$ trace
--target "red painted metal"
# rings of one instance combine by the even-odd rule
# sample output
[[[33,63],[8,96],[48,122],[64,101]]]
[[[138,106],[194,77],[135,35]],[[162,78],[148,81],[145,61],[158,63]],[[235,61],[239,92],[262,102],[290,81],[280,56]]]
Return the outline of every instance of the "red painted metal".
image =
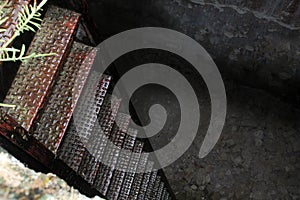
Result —
[[[37,115],[39,110],[41,109],[55,79],[63,60],[66,55],[72,40],[73,34],[75,33],[79,18],[80,15],[74,12],[54,7],[51,7],[47,12],[45,17],[41,25],[41,29],[37,32],[28,50],[27,54],[36,53],[56,53],[56,56],[43,57],[30,60],[22,63],[12,84],[4,101],[5,103],[17,105],[17,107],[8,110],[8,115],[15,119],[19,125],[21,125],[27,132],[31,129],[33,122]]]
[[[55,154],[67,129],[70,120],[87,79],[90,71],[92,67],[96,52],[93,48],[74,42],[65,64],[62,69],[44,106],[34,123],[35,127],[34,126],[33,136],[48,148],[52,152]]]
[[[23,6],[28,4],[31,1],[29,0],[15,0],[13,1],[9,0],[8,2],[7,0],[7,5],[3,7],[2,11],[3,11],[2,15],[0,12],[0,19],[2,19],[6,17],[8,17],[8,19],[5,23],[1,25],[1,29],[2,28],[7,30],[5,32],[1,32],[0,35],[1,40],[5,40],[0,42],[0,46],[2,47],[5,42],[9,40],[11,38],[15,31],[16,26],[18,22],[18,15],[21,10],[22,10]],[[3,1],[2,1],[1,4],[5,2]]]

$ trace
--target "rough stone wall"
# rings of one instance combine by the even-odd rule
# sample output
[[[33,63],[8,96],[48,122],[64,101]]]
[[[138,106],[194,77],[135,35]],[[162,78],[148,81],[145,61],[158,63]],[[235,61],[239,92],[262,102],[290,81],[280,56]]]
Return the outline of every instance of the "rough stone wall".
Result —
[[[85,1],[77,0],[80,4],[85,5],[83,8],[93,19],[101,32],[100,35],[107,37],[125,30],[138,27],[151,26],[157,26],[169,28],[185,33],[199,42],[211,55],[224,75],[241,83],[253,87],[262,88],[276,93],[286,98],[294,100],[300,101],[300,0],[276,0],[272,1],[264,0],[146,0],[142,1],[138,0],[133,0],[127,1],[117,0]]]
[[[254,0],[201,0],[189,0],[193,3],[205,5],[209,4],[221,7],[231,7],[235,9],[242,9],[251,11],[257,15],[257,16],[269,18],[269,19],[273,18],[273,19],[283,23],[289,24],[294,27],[299,26],[300,24],[300,19],[299,21],[300,13],[299,0],[274,0],[270,1]]]
[[[300,4],[293,0],[289,5],[287,1],[247,1],[227,0],[218,2],[214,1],[204,1],[200,0],[180,1],[165,0],[163,1],[156,1],[156,5],[168,20],[168,27],[174,28],[187,34],[195,39],[207,49],[217,63],[222,72],[244,84],[277,92],[284,96],[299,100],[300,62]]]

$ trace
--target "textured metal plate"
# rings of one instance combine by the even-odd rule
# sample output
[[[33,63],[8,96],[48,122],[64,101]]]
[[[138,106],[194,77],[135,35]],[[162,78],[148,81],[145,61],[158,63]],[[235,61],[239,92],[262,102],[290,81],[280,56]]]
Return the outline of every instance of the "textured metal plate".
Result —
[[[159,193],[159,189],[161,181],[161,177],[159,176],[157,176],[155,182],[152,193],[152,195],[151,199],[158,199],[160,194]]]
[[[123,145],[128,128],[130,120],[130,116],[126,114],[120,113],[119,113],[116,120],[117,123],[115,123],[111,134],[111,138],[109,138],[112,143],[108,143],[108,144],[105,149],[105,153],[103,159],[105,164],[100,164],[99,168],[95,182],[95,187],[98,191],[104,195],[106,195],[116,164],[120,154],[120,149]]]
[[[15,28],[18,22],[18,19],[19,13],[22,9],[23,5],[27,5],[30,0],[16,0],[14,1],[7,1],[7,5],[2,9],[3,13],[1,14],[0,12],[0,19],[2,19],[6,17],[8,17],[8,19],[5,23],[1,25],[1,29],[2,28],[7,30],[5,32],[1,32],[0,35],[1,40],[5,40],[2,42],[0,42],[0,46],[2,47],[5,42],[6,41],[7,41],[11,38],[15,31]],[[0,3],[0,5],[3,5],[5,1],[6,0],[1,0]]]
[[[7,139],[6,143],[10,143],[8,141],[16,146],[14,148],[11,153],[14,155],[19,153],[16,152],[20,152],[20,150],[25,152],[30,156],[34,158],[40,163],[47,167],[50,166],[54,158],[53,154],[46,150],[43,145],[30,136],[28,136],[27,131],[22,128],[15,120],[8,116],[5,112],[0,109],[0,137],[3,137],[2,136]],[[30,162],[29,166],[32,164]],[[6,146],[6,144],[3,145]],[[10,145],[12,144],[7,144]],[[22,159],[24,158],[23,156]]]
[[[57,152],[59,158],[75,171],[77,172],[79,168],[82,159],[90,136],[93,128],[97,120],[97,115],[98,115],[111,79],[109,76],[103,75],[99,82],[98,77],[91,74],[88,79],[85,87],[77,105],[74,112],[76,112],[77,119],[74,123],[74,120],[70,122],[70,124],[65,135],[66,135]]]
[[[100,125],[96,124],[94,127],[86,149],[85,154],[82,161],[78,172],[85,180],[91,184],[94,181],[96,173],[99,167],[100,161],[103,155],[106,145],[106,140],[102,140],[105,134],[108,138],[111,133],[113,126],[120,104],[121,100],[113,96],[107,95],[103,104],[100,111],[98,121]]]
[[[169,193],[168,192],[165,198],[167,200],[172,199]]]
[[[80,97],[75,110],[73,116],[75,115],[74,121],[73,125],[75,125],[77,131],[86,147],[91,136],[94,127],[97,121],[98,116],[103,103],[111,80],[111,76],[104,75],[100,76],[96,74],[90,74],[85,85],[81,96]]]
[[[157,175],[157,171],[153,171],[152,173],[151,171],[151,174],[147,189],[145,197],[145,199],[152,199],[153,195],[152,195],[154,187],[155,182]]]
[[[146,167],[147,171],[143,176],[143,180],[141,184],[139,193],[138,198],[138,200],[144,200],[146,196],[145,197],[147,189],[149,184],[150,178],[152,173],[150,172],[152,169],[154,165],[154,162],[150,161],[149,160]]]
[[[57,53],[53,56],[36,58],[22,63],[10,88],[4,102],[10,104],[19,105],[13,109],[9,109],[8,114],[16,120],[25,130],[29,131],[31,127],[32,123],[35,118],[51,88],[53,82],[62,63],[61,63],[69,47],[79,19],[79,14],[74,12],[54,7],[50,7],[41,25],[41,29],[38,30],[28,50],[27,54],[36,53]]]
[[[118,168],[114,171],[110,186],[107,194],[107,198],[111,200],[117,200],[122,186],[123,181],[125,177],[127,168],[129,164],[130,160],[130,155],[127,154],[123,151],[121,151],[117,164]],[[137,130],[132,129],[128,129],[128,131],[123,145],[123,149],[126,150],[133,151],[134,146],[137,134]]]
[[[165,187],[164,182],[160,181],[162,182],[160,183],[158,192],[157,199],[158,200],[162,199],[163,195],[163,192]]]
[[[136,173],[134,179],[130,193],[129,198],[129,199],[134,200],[136,200],[138,197],[141,185],[143,180],[144,174],[145,173]],[[145,171],[148,161],[149,154],[143,153],[145,154],[141,154],[141,155],[137,170],[139,172]]]
[[[130,172],[126,173],[125,176],[122,187],[121,188],[118,200],[125,200],[129,199],[130,191],[133,185],[135,175],[134,171],[135,172],[139,163],[140,157],[143,149],[144,143],[140,141],[136,141],[134,147],[133,152],[137,154],[133,154],[130,160],[128,167],[129,170],[130,168]]]
[[[34,122],[34,127],[33,136],[37,139],[55,154],[62,139],[62,138],[66,131],[76,105],[92,66],[96,53],[95,49],[78,43],[74,42],[66,61],[61,70],[58,77],[55,82],[50,94],[42,110],[42,111]]]
[[[166,197],[167,193],[168,193],[166,188],[164,188],[162,194],[161,199],[164,200]]]
[[[85,150],[84,145],[79,135],[78,134],[74,125],[70,125],[65,135],[64,139],[59,148],[57,154],[59,159],[63,161],[66,165],[76,172],[77,172],[82,158]]]

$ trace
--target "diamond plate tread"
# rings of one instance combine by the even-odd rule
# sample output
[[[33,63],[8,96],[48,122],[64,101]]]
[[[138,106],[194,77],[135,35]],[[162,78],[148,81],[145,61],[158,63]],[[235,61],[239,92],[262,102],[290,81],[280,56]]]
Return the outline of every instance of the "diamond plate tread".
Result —
[[[169,193],[168,192],[165,198],[167,200],[172,199]]]
[[[130,161],[128,166],[128,170],[130,170],[130,172],[127,172],[125,175],[122,187],[121,188],[119,195],[119,200],[125,200],[129,199],[130,191],[134,181],[135,175],[136,174],[135,172],[139,163],[140,158],[144,145],[144,143],[140,141],[136,141],[133,150],[133,152],[136,153],[131,156]]]
[[[143,180],[141,184],[139,194],[137,199],[140,200],[144,200],[146,196],[145,197],[146,193],[149,183],[152,172],[151,173],[152,168],[153,170],[154,162],[150,161],[149,160],[146,167],[146,171],[143,175]]]
[[[152,193],[154,188],[155,181],[157,176],[157,171],[153,171],[152,173],[151,171],[151,175],[150,178],[146,192],[145,198],[143,199],[152,199],[153,195],[152,197]]]
[[[111,77],[107,75],[102,75],[92,74],[88,78],[81,96],[74,111],[73,118],[74,123],[72,124],[76,126],[76,129],[86,147],[87,147],[90,138],[98,117],[106,95],[109,86],[111,81]]]
[[[48,167],[51,165],[54,158],[53,154],[46,150],[43,145],[27,134],[26,130],[25,130],[12,118],[8,115],[4,111],[0,109],[0,136],[2,139],[2,136],[7,139],[6,143],[10,143],[8,141],[13,144],[15,145],[16,151],[14,148],[11,153],[13,154],[19,151],[25,152],[30,156],[41,163],[46,167]],[[31,166],[32,162],[28,165]]]
[[[161,200],[163,197],[163,193],[165,186],[164,182],[161,181],[159,187],[158,191],[157,200]]]
[[[122,186],[123,181],[125,177],[127,168],[129,165],[130,159],[130,155],[126,154],[125,151],[121,151],[119,158],[117,162],[117,169],[114,171],[108,191],[107,196],[108,199],[113,200],[117,200]],[[122,149],[127,150],[132,152],[134,148],[134,146],[136,139],[137,134],[137,130],[129,128],[124,142],[123,147]]]
[[[17,0],[13,1],[7,1],[7,3],[5,7],[3,7],[2,11],[4,12],[0,13],[0,19],[2,19],[6,17],[8,17],[8,19],[5,23],[0,26],[2,28],[7,30],[5,32],[1,32],[0,35],[1,40],[5,40],[4,41],[0,41],[0,46],[2,47],[13,35],[15,31],[18,20],[19,12],[22,11],[23,6],[28,4],[31,1],[29,0]],[[5,1],[6,0],[0,0],[0,5],[3,5]]]
[[[118,115],[112,131],[110,139],[111,143],[108,143],[105,149],[105,153],[103,157],[103,163],[100,164],[96,179],[94,185],[95,187],[101,194],[106,195],[113,173],[119,157],[120,155],[120,151],[125,139],[126,133],[127,132],[130,120],[130,116],[126,114],[120,113]]]
[[[93,128],[97,120],[97,115],[98,115],[111,79],[111,77],[106,75],[100,76],[103,78],[100,78],[96,75],[91,74],[88,79],[86,84],[80,97],[73,115],[73,120],[71,121],[64,138],[57,152],[58,158],[60,159],[72,169],[76,172],[78,171],[81,161],[84,155],[85,149],[87,146],[89,138],[92,133]],[[76,121],[74,118],[74,113],[76,116]]]
[[[22,63],[10,88],[4,102],[9,104],[18,105],[13,109],[9,109],[8,114],[16,120],[25,130],[29,131],[34,120],[38,112],[42,107],[44,101],[50,90],[54,80],[60,67],[71,42],[77,26],[80,15],[74,12],[67,10],[54,7],[50,7],[47,12],[45,17],[41,25],[41,29],[38,30],[27,52],[27,55],[34,53],[56,53],[56,55],[31,59],[27,62]]]
[[[43,108],[42,113],[38,114],[37,120],[34,121],[34,130],[32,135],[43,144],[52,152],[55,154],[62,139],[62,138],[66,131],[76,105],[92,66],[96,53],[95,49],[79,43],[74,42],[71,48],[71,50],[56,80],[49,96]]]
[[[82,158],[85,150],[84,145],[81,139],[76,130],[76,127],[72,124],[68,129],[60,146],[57,153],[58,157],[58,159],[62,160],[66,165],[76,172],[77,172]]]
[[[157,176],[155,182],[154,186],[152,190],[152,197],[151,195],[150,199],[157,199],[159,198],[159,194],[158,193],[161,181],[161,177],[159,176]]]
[[[166,188],[164,188],[162,194],[161,198],[162,200],[166,199],[166,197],[168,193]]]
[[[129,199],[134,200],[136,200],[137,199],[139,195],[140,189],[143,179],[145,173],[136,173],[134,179],[130,193],[129,198]],[[144,153],[143,155],[142,153],[138,164],[137,170],[138,172],[142,172],[146,170],[146,168],[148,161],[149,155],[148,153]]]
[[[92,184],[94,180],[100,163],[100,159],[102,158],[107,142],[107,140],[103,140],[104,134],[108,137],[111,132],[118,110],[120,106],[121,99],[119,99],[113,96],[107,95],[103,104],[100,111],[98,119],[99,125],[97,123],[94,127],[90,138],[85,151],[85,154],[79,168],[78,173],[81,176],[89,183]]]

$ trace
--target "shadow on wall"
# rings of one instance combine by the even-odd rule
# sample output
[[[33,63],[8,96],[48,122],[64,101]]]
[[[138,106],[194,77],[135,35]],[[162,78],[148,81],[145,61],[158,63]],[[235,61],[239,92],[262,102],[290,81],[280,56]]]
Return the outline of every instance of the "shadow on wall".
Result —
[[[264,89],[272,92],[288,100],[295,102],[300,101],[300,12],[300,0],[279,0],[275,1],[259,0],[252,1],[224,0],[219,1],[213,0],[147,0],[143,1],[135,0],[128,1],[116,0],[103,0],[99,1],[85,0],[72,0],[67,6],[86,14],[87,18],[94,21],[97,28],[98,43],[103,39],[125,30],[139,27],[154,26],[169,28],[185,33],[199,42],[211,55],[217,64],[224,76],[235,80],[244,85]]]

